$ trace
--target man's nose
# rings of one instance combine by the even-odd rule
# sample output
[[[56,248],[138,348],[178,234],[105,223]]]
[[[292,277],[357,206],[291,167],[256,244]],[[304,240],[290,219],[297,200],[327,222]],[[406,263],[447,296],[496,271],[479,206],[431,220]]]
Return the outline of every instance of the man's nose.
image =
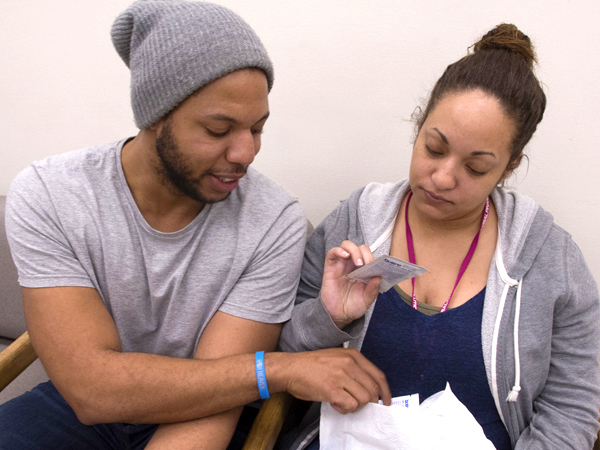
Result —
[[[230,163],[234,163],[246,166],[250,165],[253,161],[259,149],[255,137],[252,132],[249,130],[237,134],[232,142],[227,152],[227,159]]]

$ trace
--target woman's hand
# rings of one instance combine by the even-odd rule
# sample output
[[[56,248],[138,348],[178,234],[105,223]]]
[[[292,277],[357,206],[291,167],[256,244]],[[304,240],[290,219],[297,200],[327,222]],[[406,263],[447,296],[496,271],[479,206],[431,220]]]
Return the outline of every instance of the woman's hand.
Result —
[[[357,268],[369,263],[374,259],[369,247],[365,245],[359,247],[350,241],[344,241],[340,247],[333,248],[327,253],[324,266],[324,272],[320,294],[324,304],[336,325],[341,329],[353,321],[363,316],[377,297],[381,278],[377,277],[372,278],[368,284],[348,278],[345,276]]]

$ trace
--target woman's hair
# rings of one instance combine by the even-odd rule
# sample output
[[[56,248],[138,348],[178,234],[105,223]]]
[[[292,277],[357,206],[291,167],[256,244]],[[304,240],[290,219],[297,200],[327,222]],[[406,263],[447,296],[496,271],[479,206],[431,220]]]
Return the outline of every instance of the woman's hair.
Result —
[[[533,72],[533,66],[536,61],[536,56],[530,39],[512,24],[500,24],[482,37],[473,47],[473,52],[448,67],[433,88],[424,111],[416,115],[417,132],[419,132],[425,120],[441,99],[448,95],[476,89],[480,89],[498,99],[507,115],[515,122],[515,133],[513,137],[509,167],[513,170],[520,160],[524,147],[530,139],[543,116],[546,104],[546,98],[538,80]]]

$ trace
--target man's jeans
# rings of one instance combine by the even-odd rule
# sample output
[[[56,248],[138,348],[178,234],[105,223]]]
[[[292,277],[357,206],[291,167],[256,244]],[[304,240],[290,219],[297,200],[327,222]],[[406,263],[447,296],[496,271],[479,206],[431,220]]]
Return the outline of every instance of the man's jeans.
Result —
[[[0,450],[38,450],[47,449],[100,450],[143,450],[158,427],[156,424],[145,424],[137,425],[121,423],[101,424],[88,426],[81,423],[71,408],[58,392],[50,381],[39,385],[30,391],[1,405],[0,406]],[[256,413],[246,410],[255,408],[245,408],[237,430],[228,449],[241,448]]]

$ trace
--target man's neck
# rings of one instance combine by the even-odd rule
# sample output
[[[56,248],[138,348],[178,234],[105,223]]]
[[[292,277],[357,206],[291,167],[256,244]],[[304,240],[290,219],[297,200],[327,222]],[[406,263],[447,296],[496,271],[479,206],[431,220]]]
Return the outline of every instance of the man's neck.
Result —
[[[162,232],[174,232],[183,228],[193,221],[205,205],[177,192],[163,183],[157,169],[155,146],[155,133],[150,130],[141,130],[135,138],[124,145],[121,154],[121,161],[126,181],[138,208],[143,217],[152,228]]]

